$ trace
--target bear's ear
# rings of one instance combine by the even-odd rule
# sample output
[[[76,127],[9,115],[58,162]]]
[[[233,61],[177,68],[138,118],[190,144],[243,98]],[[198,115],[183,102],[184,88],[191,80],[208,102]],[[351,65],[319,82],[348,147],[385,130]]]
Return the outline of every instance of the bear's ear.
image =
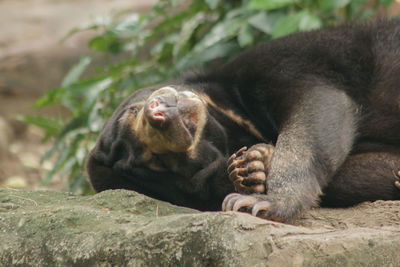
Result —
[[[90,182],[94,190],[98,192],[108,189],[120,189],[122,188],[134,190],[138,188],[127,178],[132,176],[133,168],[135,168],[140,160],[142,152],[142,148],[139,144],[135,144],[135,138],[132,143],[127,137],[123,128],[119,133],[115,131],[104,133],[100,136],[96,145],[89,155],[86,165],[86,167]]]
[[[118,140],[109,147],[109,153],[97,146],[91,152],[86,163],[86,167],[91,185],[96,192],[100,192],[109,189],[125,189],[136,190],[141,192],[144,190],[140,188],[140,181],[134,181],[129,177],[135,178],[132,174],[134,170],[132,164],[134,156],[131,151],[128,152],[125,148],[124,143]]]
[[[123,172],[129,169],[135,159],[135,153],[138,154],[136,151],[140,150],[140,146],[137,139],[133,134],[128,127],[120,123],[120,119],[126,111],[124,107],[123,109],[118,109],[106,123],[103,128],[95,146],[89,155],[86,166],[90,181],[96,191],[101,191],[96,186],[96,182],[103,177],[111,175],[116,176],[115,172]]]
[[[113,187],[114,183],[116,185],[118,184],[111,181],[119,180],[118,176],[115,172],[112,167],[106,166],[102,160],[97,159],[99,154],[97,150],[93,150],[90,154],[86,163],[86,169],[89,177],[89,181],[95,191],[96,192],[100,192],[109,189],[117,189]]]

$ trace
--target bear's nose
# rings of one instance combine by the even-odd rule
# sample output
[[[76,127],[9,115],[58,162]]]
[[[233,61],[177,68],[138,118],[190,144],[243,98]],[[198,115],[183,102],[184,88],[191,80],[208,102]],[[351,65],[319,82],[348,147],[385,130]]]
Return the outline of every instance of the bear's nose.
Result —
[[[148,100],[145,106],[145,115],[150,124],[154,127],[158,128],[162,128],[166,126],[168,121],[171,117],[173,113],[170,109],[176,109],[177,102],[175,96],[158,96]]]

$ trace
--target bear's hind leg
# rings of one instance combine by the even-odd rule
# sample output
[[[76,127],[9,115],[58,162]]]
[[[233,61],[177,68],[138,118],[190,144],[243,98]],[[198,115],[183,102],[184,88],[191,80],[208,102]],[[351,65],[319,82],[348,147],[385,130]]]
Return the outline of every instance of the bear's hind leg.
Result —
[[[400,149],[392,148],[387,151],[380,151],[366,152],[350,155],[335,175],[327,187],[323,190],[324,194],[321,198],[321,206],[340,207],[350,206],[364,201],[387,200],[400,200]]]

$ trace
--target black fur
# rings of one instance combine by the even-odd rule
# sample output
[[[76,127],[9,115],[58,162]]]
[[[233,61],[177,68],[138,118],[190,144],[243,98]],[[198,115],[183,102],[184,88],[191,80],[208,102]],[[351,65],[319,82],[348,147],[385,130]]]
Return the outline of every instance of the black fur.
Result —
[[[218,210],[224,197],[235,190],[226,175],[226,159],[241,147],[269,141],[276,146],[266,184],[267,194],[259,198],[271,204],[268,217],[290,218],[299,211],[317,205],[322,192],[322,206],[349,206],[366,200],[389,199],[400,199],[400,191],[393,185],[397,178],[393,174],[400,166],[400,23],[394,20],[358,25],[352,25],[296,34],[253,47],[232,61],[214,70],[185,77],[180,81],[167,84],[179,90],[191,90],[200,95],[206,95],[218,106],[208,105],[208,119],[194,159],[183,153],[169,153],[151,156],[165,166],[165,171],[151,171],[141,159],[142,145],[131,131],[118,124],[118,120],[130,104],[139,100],[146,100],[151,93],[162,86],[143,89],[131,95],[117,110],[105,126],[88,162],[88,170],[91,182],[96,191],[117,188],[131,189],[176,204],[204,210]],[[229,117],[222,111],[228,109],[253,124],[263,137],[257,136],[245,125]]]

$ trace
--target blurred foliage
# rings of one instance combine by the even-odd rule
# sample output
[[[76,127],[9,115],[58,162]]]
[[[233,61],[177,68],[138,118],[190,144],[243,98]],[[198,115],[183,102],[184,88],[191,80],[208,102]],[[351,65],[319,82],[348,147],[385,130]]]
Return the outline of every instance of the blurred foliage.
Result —
[[[92,52],[83,58],[68,72],[59,88],[51,91],[37,101],[36,106],[61,105],[70,110],[69,117],[55,118],[36,116],[26,116],[23,120],[45,130],[46,134],[45,141],[51,140],[54,144],[44,156],[43,161],[51,157],[56,158],[53,168],[43,180],[42,184],[49,182],[56,173],[67,178],[66,184],[67,190],[82,193],[92,192],[85,176],[84,166],[88,153],[93,147],[102,126],[122,100],[135,90],[153,84],[165,81],[194,66],[201,67],[216,60],[225,61],[254,44],[300,31],[307,31],[352,20],[362,20],[372,17],[378,9],[387,8],[394,0],[378,0],[374,2],[362,0],[197,0],[190,1],[160,0],[148,14],[142,14],[126,11],[107,17],[98,18],[92,25],[73,29],[66,38],[78,32],[92,30],[98,34],[87,43]],[[125,59],[106,67],[101,68],[97,67],[93,77],[82,79],[82,74],[93,65],[92,59],[98,52],[108,54],[110,58],[120,54],[125,55]]]

